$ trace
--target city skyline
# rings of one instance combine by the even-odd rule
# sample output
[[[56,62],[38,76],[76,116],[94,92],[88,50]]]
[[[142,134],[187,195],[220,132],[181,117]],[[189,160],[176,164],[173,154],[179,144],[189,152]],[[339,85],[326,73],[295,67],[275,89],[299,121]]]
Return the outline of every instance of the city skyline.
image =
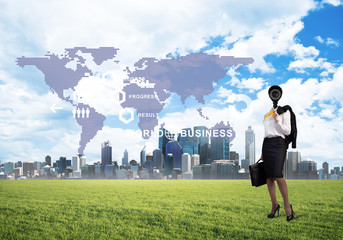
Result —
[[[103,154],[107,154],[106,159],[111,159],[111,161],[116,161],[117,163],[121,162],[121,165],[126,165],[128,166],[130,161],[134,160],[141,163],[142,155],[151,154],[156,150],[160,150],[164,152],[159,148],[161,139],[166,139],[163,133],[163,138],[159,137],[155,148],[151,148],[154,150],[147,152],[146,149],[146,144],[139,152],[139,159],[129,158],[128,157],[129,152],[127,150],[123,151],[124,155],[119,162],[119,159],[112,159],[112,147],[109,141],[107,140],[101,143],[101,151],[97,160],[91,160],[87,158],[87,163],[93,164],[98,162],[102,162]],[[254,131],[250,125],[245,132],[245,143],[246,145],[244,154],[237,154],[240,156],[239,161],[246,160],[247,156],[255,156],[255,162],[259,159],[259,155],[256,155],[254,151],[255,149],[255,135]],[[224,150],[222,154],[223,158],[213,160],[229,159],[224,152],[226,146],[231,153],[231,149],[227,142],[223,141],[223,144],[225,143],[225,147],[223,146],[222,150]],[[187,139],[187,143],[191,143],[194,137],[188,138],[190,137],[183,138],[178,134],[178,142],[181,141],[181,142],[186,141],[183,139]],[[194,152],[191,154],[189,148],[186,145],[186,152],[192,155],[193,154],[197,154],[201,157],[200,152],[191,150]],[[304,157],[307,158],[318,163],[318,165],[322,165],[325,161],[322,162],[307,156]],[[297,148],[293,150],[290,146],[286,153],[292,152],[290,153],[300,152]],[[208,129],[204,126],[194,126],[193,129]],[[210,137],[206,140],[197,140],[199,145],[201,141],[203,141],[207,144],[209,144]],[[166,129],[163,129],[166,133],[172,135],[174,139],[174,134]],[[52,159],[50,155],[45,156],[51,161]],[[38,162],[31,160],[24,160],[30,162]],[[7,163],[0,160],[0,164]],[[211,148],[207,149],[207,151],[211,152]],[[123,161],[127,161],[126,164],[123,164]],[[249,165],[253,164],[249,160]],[[108,148],[107,152],[103,149]],[[62,157],[60,156],[55,159],[59,159]],[[192,128],[183,128],[188,130]],[[201,137],[197,139],[205,139]],[[71,159],[75,156],[73,156],[69,159]],[[245,155],[245,158],[241,157]],[[164,146],[167,144],[165,142]],[[12,162],[11,160],[7,162]],[[201,163],[204,164],[205,162]],[[108,149],[111,148],[111,150]]]
[[[75,178],[82,178],[82,173],[90,176],[99,177],[103,176],[110,178],[117,174],[123,178],[128,174],[132,177],[138,176],[138,170],[148,169],[150,178],[150,170],[157,169],[159,174],[168,175],[172,174],[176,170],[182,172],[182,178],[188,179],[209,178],[221,178],[213,172],[229,171],[232,174],[241,174],[239,178],[248,178],[247,172],[251,160],[254,156],[254,131],[250,125],[245,132],[245,137],[246,149],[245,158],[239,158],[239,154],[231,149],[229,145],[225,143],[225,138],[218,136],[214,138],[201,136],[196,137],[195,132],[196,129],[208,129],[203,126],[197,126],[192,130],[190,127],[185,129],[190,135],[181,134],[169,136],[171,134],[168,130],[163,128],[161,131],[167,134],[169,138],[164,135],[160,136],[156,144],[157,148],[151,153],[146,153],[146,145],[141,149],[139,162],[128,158],[129,152],[125,149],[121,164],[117,161],[112,159],[112,148],[111,143],[107,140],[101,144],[101,161],[91,164],[87,160],[86,156],[78,155],[72,156],[70,161],[63,155],[53,163],[49,154],[45,158],[45,162],[35,161],[27,161],[12,163],[7,161],[0,169],[0,173],[21,175],[30,177],[34,176],[34,170],[38,173],[42,169],[46,175],[47,169],[53,169],[53,173],[58,174],[62,173]],[[332,166],[329,169],[329,163],[318,164],[317,162],[307,157],[302,159],[300,151],[293,149],[289,149],[286,158],[284,169],[284,176],[288,179],[337,179],[341,173],[342,166]],[[209,155],[201,163],[201,150],[205,146]],[[222,167],[217,163],[230,163],[230,169],[220,170]],[[118,166],[124,167],[130,170],[128,173],[118,172]],[[183,165],[192,167],[197,164],[199,165],[190,172],[187,166],[185,171]],[[165,157],[158,147],[165,148]],[[131,171],[137,172],[131,176]],[[207,143],[203,146],[201,143]],[[205,170],[207,174],[203,175]],[[52,164],[51,168],[48,164]]]

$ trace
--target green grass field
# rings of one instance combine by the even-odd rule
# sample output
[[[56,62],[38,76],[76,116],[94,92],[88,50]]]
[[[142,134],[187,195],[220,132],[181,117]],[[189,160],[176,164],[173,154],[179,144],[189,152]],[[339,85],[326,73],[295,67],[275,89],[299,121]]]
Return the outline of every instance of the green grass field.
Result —
[[[281,196],[278,191],[278,199],[281,206],[280,216],[274,219],[269,219],[265,216],[270,212],[271,206],[266,186],[256,188],[250,186],[250,180],[64,180],[29,180],[25,181],[0,181],[0,239],[343,239],[343,181],[339,180],[324,181],[314,180],[287,180],[290,200],[296,215],[294,220],[287,223]]]

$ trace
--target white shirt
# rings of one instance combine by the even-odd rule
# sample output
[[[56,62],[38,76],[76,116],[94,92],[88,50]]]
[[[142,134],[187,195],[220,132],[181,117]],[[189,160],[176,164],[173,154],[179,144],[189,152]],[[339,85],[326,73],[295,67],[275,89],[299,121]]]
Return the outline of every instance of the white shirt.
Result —
[[[279,115],[277,115],[278,122],[275,121],[274,117],[273,117],[277,110],[272,108],[270,112],[266,114],[265,114],[263,123],[264,123],[265,134],[265,138],[277,137],[280,136],[284,138],[285,138],[285,135],[289,135],[291,131],[291,120],[290,111],[287,111]]]

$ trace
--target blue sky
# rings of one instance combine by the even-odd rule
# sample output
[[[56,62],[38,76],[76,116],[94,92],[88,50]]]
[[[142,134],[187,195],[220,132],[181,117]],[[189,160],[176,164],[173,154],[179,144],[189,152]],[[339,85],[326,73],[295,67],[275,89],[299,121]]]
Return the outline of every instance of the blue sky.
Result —
[[[48,51],[60,54],[67,48],[79,46],[93,47],[112,46],[120,48],[117,58],[121,62],[115,65],[108,62],[95,70],[104,73],[110,71],[115,77],[111,79],[100,79],[96,85],[84,79],[78,88],[79,93],[107,117],[104,128],[87,146],[85,152],[89,162],[100,160],[100,143],[108,140],[112,143],[114,160],[120,161],[125,149],[129,149],[130,159],[139,159],[139,151],[145,144],[151,153],[157,146],[156,136],[146,141],[129,134],[137,130],[138,118],[126,125],[117,119],[121,107],[110,104],[94,93],[111,94],[111,90],[120,89],[125,78],[124,67],[130,67],[142,57],[165,58],[168,53],[183,55],[203,51],[209,54],[232,55],[236,57],[252,57],[256,61],[238,72],[229,69],[226,77],[220,80],[213,93],[207,96],[205,105],[201,105],[193,98],[187,99],[186,104],[182,104],[179,96],[173,94],[159,116],[159,123],[165,123],[167,128],[177,131],[184,127],[203,125],[211,127],[218,121],[230,121],[237,135],[231,149],[240,153],[240,158],[244,158],[244,132],[250,124],[256,133],[256,155],[259,156],[263,135],[262,116],[272,106],[267,94],[268,87],[278,83],[284,90],[284,95],[279,104],[290,104],[297,113],[299,134],[297,150],[305,157],[315,160],[320,168],[323,161],[329,162],[330,167],[343,166],[343,112],[342,108],[343,74],[342,56],[343,44],[343,7],[341,1],[332,0],[322,1],[251,1],[247,4],[239,1],[222,1],[213,2],[201,1],[158,1],[129,1],[118,3],[85,1],[81,7],[77,1],[44,2],[32,1],[29,12],[20,1],[0,2],[0,121],[0,158],[2,162],[23,160],[42,161],[47,154],[56,159],[63,155],[70,159],[77,151],[81,129],[71,115],[72,105],[60,100],[44,82],[44,75],[31,65],[21,69],[15,63],[15,59],[22,56],[33,57],[43,56]],[[64,108],[55,114],[50,111],[52,103]],[[208,116],[209,120],[202,119],[196,111],[197,107],[202,107],[204,115]]]

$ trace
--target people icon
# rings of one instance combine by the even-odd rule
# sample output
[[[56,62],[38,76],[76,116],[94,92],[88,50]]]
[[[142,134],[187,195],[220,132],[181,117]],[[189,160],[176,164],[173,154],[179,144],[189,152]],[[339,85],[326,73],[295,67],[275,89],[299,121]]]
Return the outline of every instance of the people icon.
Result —
[[[89,118],[90,111],[88,107],[86,110],[86,118]]]
[[[89,108],[76,108],[75,110],[75,107],[72,111],[74,119],[75,118],[89,118],[90,112]]]
[[[74,107],[72,111],[73,113],[73,117],[76,118],[76,109]]]

